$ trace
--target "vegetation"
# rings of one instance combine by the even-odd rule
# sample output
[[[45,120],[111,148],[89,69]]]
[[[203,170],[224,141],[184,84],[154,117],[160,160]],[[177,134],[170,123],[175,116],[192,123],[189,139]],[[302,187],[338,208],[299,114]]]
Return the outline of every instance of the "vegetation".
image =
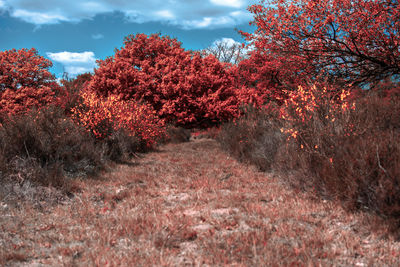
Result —
[[[1,224],[0,239],[5,243],[0,248],[0,264],[12,265],[91,266],[101,265],[136,266],[180,266],[184,265],[241,266],[335,265],[344,266],[399,266],[400,249],[397,234],[389,234],[387,221],[364,213],[348,213],[332,201],[319,201],[300,191],[287,188],[282,184],[283,175],[260,172],[252,166],[242,164],[222,151],[214,140],[200,139],[192,142],[165,145],[158,151],[148,153],[142,158],[136,159],[134,166],[120,165],[95,180],[77,181],[73,199],[64,199],[61,204],[54,206],[48,204],[49,197],[40,202],[43,208],[33,209],[31,204],[14,209],[11,205],[0,206]]]
[[[14,49],[0,52],[0,115],[5,114],[15,114],[24,112],[33,107],[41,107],[57,101],[57,97],[60,93],[60,87],[56,82],[54,76],[49,72],[48,68],[52,66],[51,61],[40,56],[35,49],[25,49],[17,50]]]
[[[398,114],[399,110],[398,99],[389,98],[383,99],[374,94],[368,93],[349,106],[348,102],[338,103],[328,96],[326,89],[321,90],[314,85],[309,91],[301,87],[281,108],[282,114],[271,117],[271,112],[268,113],[250,110],[246,116],[239,120],[225,125],[218,140],[224,148],[241,160],[253,163],[263,170],[273,169],[285,173],[286,181],[298,188],[316,192],[323,198],[336,199],[350,209],[367,209],[389,218],[399,218],[398,180],[399,152],[398,144],[400,139]],[[345,98],[347,94],[342,94],[340,98]],[[259,144],[264,140],[264,144]]]
[[[35,49],[0,51],[0,183],[0,200],[18,204],[18,189],[33,186],[64,189],[64,196],[79,194],[79,201],[71,200],[67,207],[52,211],[75,225],[82,225],[88,229],[71,230],[55,219],[50,231],[64,235],[67,244],[49,252],[53,255],[61,253],[68,259],[53,259],[51,263],[75,265],[77,257],[86,256],[81,264],[106,265],[110,259],[115,263],[128,265],[132,263],[178,265],[187,263],[216,265],[231,264],[260,265],[268,260],[273,265],[285,258],[284,265],[372,265],[377,257],[380,265],[398,265],[399,248],[393,245],[400,235],[400,117],[399,48],[400,10],[398,1],[288,1],[263,1],[248,8],[254,15],[255,33],[243,33],[251,47],[247,56],[237,56],[243,51],[241,46],[229,47],[224,44],[204,52],[185,51],[177,40],[167,36],[138,34],[126,37],[122,48],[116,50],[115,55],[101,61],[94,74],[85,74],[58,84],[48,70],[52,63],[38,55]],[[18,245],[13,238],[2,232],[0,236],[8,245],[0,250],[0,264],[36,258],[37,248],[23,244],[18,246],[24,254],[11,254]],[[367,248],[355,231],[369,233],[362,225],[348,225],[355,216],[369,221],[379,235],[392,243],[382,245],[376,236],[368,234]],[[100,173],[113,162],[124,163],[113,168],[118,173]],[[257,167],[247,166],[232,160],[220,147],[239,160]],[[93,251],[88,250],[94,236],[99,236]],[[21,239],[32,240],[30,227]],[[154,151],[141,160],[138,153]],[[379,249],[383,246],[390,250],[390,257]],[[95,183],[88,176],[105,179]],[[297,195],[319,201],[300,200]],[[4,228],[13,231],[9,220]],[[19,213],[21,226],[26,218]],[[345,223],[347,228],[341,228],[335,223]],[[328,243],[333,244],[328,250],[323,247]]]
[[[238,105],[233,85],[234,80],[226,66],[220,62],[213,56],[201,57],[200,53],[196,52],[185,51],[177,40],[155,34],[148,36],[143,33],[126,37],[122,48],[116,51],[115,55],[99,62],[100,66],[95,72],[94,76],[90,83],[89,88],[100,95],[105,96],[112,94],[120,95],[123,100],[145,101],[151,105],[157,113],[159,117],[167,121],[181,126],[190,127],[198,126],[203,127],[215,125],[223,121],[236,117]]]
[[[398,1],[354,1],[326,0],[320,1],[298,0],[288,1],[274,0],[272,1],[262,1],[258,4],[252,5],[249,9],[254,15],[254,24],[257,28],[255,33],[245,33],[248,39],[254,42],[256,54],[269,57],[271,64],[276,66],[276,70],[285,70],[279,76],[280,80],[285,80],[286,71],[291,71],[300,77],[315,76],[321,72],[332,79],[347,84],[355,85],[378,82],[384,78],[400,74],[399,61],[400,57],[399,44],[399,28],[400,14]]]

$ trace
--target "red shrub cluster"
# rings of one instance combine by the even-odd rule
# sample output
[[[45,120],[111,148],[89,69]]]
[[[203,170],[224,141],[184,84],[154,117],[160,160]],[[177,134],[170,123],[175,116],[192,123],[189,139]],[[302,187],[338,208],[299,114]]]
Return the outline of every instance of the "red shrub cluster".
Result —
[[[320,91],[314,102],[318,105],[309,106],[308,102],[294,101],[290,103],[289,115],[285,119],[286,124],[282,130],[288,135],[287,145],[282,148],[278,163],[281,169],[301,171],[294,179],[302,187],[311,187],[323,196],[339,200],[347,207],[353,209],[368,209],[385,216],[399,218],[400,212],[398,193],[398,166],[400,157],[399,136],[399,122],[398,118],[399,106],[396,100],[388,101],[370,93],[366,96],[357,100],[356,105],[342,102],[331,101],[324,89]],[[348,93],[341,93],[339,100],[346,100]],[[300,93],[302,99],[308,99],[304,94]]]
[[[14,49],[0,52],[0,113],[9,115],[13,114],[22,113],[34,107],[39,108],[57,100],[57,96],[60,92],[60,87],[56,82],[54,77],[47,69],[52,66],[52,62],[40,56],[35,49],[25,49],[17,50]]]
[[[72,108],[79,104],[80,98],[80,93],[86,88],[92,77],[92,73],[86,73],[78,75],[76,78],[70,79],[65,79],[61,80],[61,82],[63,86],[63,90],[64,94],[63,93],[62,101],[63,107],[66,113],[66,114],[70,114]]]
[[[173,122],[179,125],[188,127],[213,125],[236,116],[238,105],[234,88],[234,79],[231,75],[227,65],[221,63],[213,56],[202,57],[199,53],[185,51],[177,40],[166,37],[161,37],[155,34],[148,36],[144,34],[138,34],[134,36],[128,36],[124,42],[124,47],[116,51],[115,55],[99,62],[100,67],[96,71],[89,88],[104,96],[118,95],[124,100],[146,101],[154,108],[159,116],[169,122]]]
[[[355,104],[347,102],[351,92],[347,90],[342,90],[338,93],[337,89],[324,87],[321,89],[315,85],[307,90],[300,85],[297,90],[288,92],[288,99],[286,99],[280,109],[280,117],[286,121],[286,127],[280,130],[288,135],[288,138],[301,139],[304,143],[303,135],[307,135],[308,124],[316,119],[321,120],[324,125],[335,122],[336,118],[334,117],[339,113],[344,113],[351,109],[355,109]],[[347,131],[346,135],[350,135],[351,128]],[[309,146],[308,144],[301,144],[302,149],[304,145]],[[318,114],[318,118],[314,117]]]
[[[103,139],[109,136],[115,131],[120,129],[124,129],[128,131],[130,135],[135,136],[146,143],[150,147],[159,139],[165,135],[164,121],[158,118],[155,112],[150,105],[140,104],[131,100],[124,100],[114,94],[104,98],[100,97],[95,93],[86,89],[81,95],[82,99],[82,103],[72,109],[72,116],[77,122],[81,124],[98,139]]]

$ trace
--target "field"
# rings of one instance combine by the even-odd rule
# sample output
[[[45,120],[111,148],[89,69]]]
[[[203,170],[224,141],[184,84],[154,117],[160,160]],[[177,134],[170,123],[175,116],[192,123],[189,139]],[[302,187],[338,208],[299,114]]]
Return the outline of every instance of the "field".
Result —
[[[95,179],[75,181],[76,192],[72,195],[60,197],[50,189],[41,194],[42,198],[34,197],[18,204],[8,203],[6,198],[1,204],[0,263],[6,266],[184,266],[261,266],[266,264],[273,266],[399,266],[400,245],[398,235],[389,233],[384,221],[374,216],[362,213],[349,213],[331,201],[325,201],[304,193],[288,188],[275,172],[260,172],[254,167],[240,163],[222,151],[217,142],[211,139],[198,139],[184,143],[163,145],[156,151],[145,154],[126,163],[115,166]],[[24,188],[26,196],[32,193],[33,188]]]

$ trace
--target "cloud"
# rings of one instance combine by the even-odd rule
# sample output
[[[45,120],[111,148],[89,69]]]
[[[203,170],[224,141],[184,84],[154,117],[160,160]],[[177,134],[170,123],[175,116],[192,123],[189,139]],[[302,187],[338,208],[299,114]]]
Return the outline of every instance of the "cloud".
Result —
[[[173,13],[169,10],[165,10],[167,9],[163,10],[160,10],[155,12],[154,14],[159,17],[167,19],[174,19],[175,17]]]
[[[187,29],[194,28],[205,28],[211,25],[212,23],[212,18],[208,17],[205,17],[200,20],[187,20],[183,21],[183,28]]]
[[[235,64],[236,62],[235,63],[236,58],[231,56],[230,52],[230,48],[236,48],[233,50],[238,51],[237,49],[240,48],[240,58],[245,58],[247,57],[249,52],[250,52],[255,48],[251,46],[245,46],[243,47],[241,42],[235,41],[234,39],[225,37],[220,39],[215,40],[207,50],[210,51],[218,51],[221,49],[227,51],[226,53],[222,53],[221,57],[220,55],[220,60],[225,60],[225,62],[229,62]]]
[[[61,21],[69,21],[69,19],[68,19],[62,15],[54,13],[48,13],[50,14],[45,13],[33,12],[25,10],[18,9],[16,10],[12,11],[11,15],[15,17],[19,17],[26,21],[26,22],[38,25],[47,24],[56,24],[60,22]]]
[[[105,38],[104,37],[104,35],[99,33],[97,34],[93,34],[91,35],[92,39],[93,39],[97,40]]]
[[[111,12],[121,12],[125,15],[128,22],[142,23],[147,22],[162,22],[174,25],[184,29],[201,28],[212,28],[233,27],[236,25],[247,22],[252,18],[246,7],[257,2],[257,0],[156,0],[99,0],[95,1],[79,0],[0,0],[0,7],[9,11],[10,15],[14,17],[36,25],[51,24],[66,22],[78,22],[84,19],[91,19],[96,15]]]
[[[232,7],[239,8],[243,6],[244,5],[244,1],[238,0],[210,0],[210,2],[216,5]]]
[[[64,71],[73,76],[88,72],[93,72],[93,70],[96,66],[96,59],[94,53],[90,51],[82,52],[83,53],[69,52],[65,51],[56,53],[48,52],[47,55],[50,59],[54,61],[62,64],[64,68]]]
[[[235,45],[242,45],[242,43],[238,42],[231,38],[220,38],[222,39],[218,39],[213,42],[212,46],[217,46],[217,45],[222,43],[228,45],[226,46],[231,47]]]

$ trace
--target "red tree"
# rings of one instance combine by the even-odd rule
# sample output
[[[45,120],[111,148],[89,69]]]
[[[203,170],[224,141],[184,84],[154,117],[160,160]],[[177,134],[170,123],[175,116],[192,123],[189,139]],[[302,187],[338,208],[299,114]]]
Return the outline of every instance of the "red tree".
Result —
[[[65,110],[67,114],[71,114],[71,109],[78,105],[80,101],[80,95],[82,92],[88,85],[92,77],[92,73],[83,73],[72,79],[65,79],[61,80],[61,82],[63,86],[63,90],[64,94],[62,100],[63,105]]]
[[[60,89],[60,87],[56,82],[54,77],[47,69],[52,66],[52,62],[38,55],[37,50],[33,49],[28,50],[26,49],[16,50],[14,49],[0,52],[0,113],[13,114],[24,112],[33,107],[41,107],[56,100],[56,96]]]
[[[343,82],[357,84],[374,83],[386,77],[400,74],[400,9],[398,1],[382,0],[371,1],[367,0],[354,1],[344,0],[323,0],[319,1],[307,0],[275,0],[271,1],[263,1],[248,8],[254,15],[254,24],[257,28],[254,34],[245,34],[263,54],[273,54],[278,61],[285,63],[285,69],[299,68],[301,75],[317,76],[321,71]]]
[[[251,103],[256,106],[262,106],[272,101],[279,105],[282,105],[287,96],[286,90],[287,91],[298,87],[299,81],[298,76],[293,68],[289,69],[280,61],[271,55],[263,53],[260,50],[256,49],[249,54],[249,58],[242,60],[239,64],[236,70],[235,76],[237,80],[237,87],[241,88],[242,101],[246,103]]]
[[[100,67],[97,69],[89,85],[90,89],[104,96],[115,94],[126,100],[131,99],[138,101],[145,101],[151,104],[161,118],[187,127],[211,125],[233,117],[237,112],[237,102],[233,86],[234,80],[227,65],[220,63],[213,55],[202,58],[200,54],[184,50],[176,39],[172,39],[167,36],[162,37],[156,34],[148,36],[144,34],[138,34],[135,36],[131,35],[125,38],[123,47],[115,52],[114,56],[98,62]]]

